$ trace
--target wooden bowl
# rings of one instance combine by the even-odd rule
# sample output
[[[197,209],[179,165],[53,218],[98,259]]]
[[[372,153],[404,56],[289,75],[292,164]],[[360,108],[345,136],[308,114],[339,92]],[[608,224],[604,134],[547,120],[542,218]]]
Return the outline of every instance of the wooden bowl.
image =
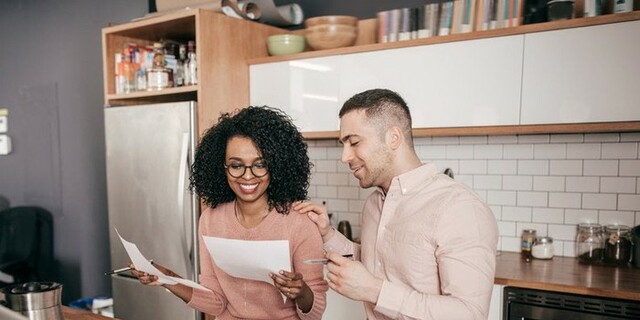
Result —
[[[358,26],[358,21],[357,17],[352,16],[340,15],[329,15],[327,16],[321,16],[309,18],[305,20],[305,27],[309,27],[318,25],[331,24],[347,25],[354,26]]]
[[[305,34],[307,42],[312,49],[316,50],[320,50],[344,47],[352,46],[356,41],[358,32],[357,27],[345,25],[322,24],[309,27],[306,27]]]

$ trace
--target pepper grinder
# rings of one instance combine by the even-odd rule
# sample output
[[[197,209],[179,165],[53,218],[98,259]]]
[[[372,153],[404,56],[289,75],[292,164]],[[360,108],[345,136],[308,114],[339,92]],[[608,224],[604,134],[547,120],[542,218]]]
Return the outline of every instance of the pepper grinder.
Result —
[[[344,235],[344,236],[350,240],[352,240],[352,233],[351,229],[350,222],[346,220],[343,220],[339,222],[338,227],[338,231]]]

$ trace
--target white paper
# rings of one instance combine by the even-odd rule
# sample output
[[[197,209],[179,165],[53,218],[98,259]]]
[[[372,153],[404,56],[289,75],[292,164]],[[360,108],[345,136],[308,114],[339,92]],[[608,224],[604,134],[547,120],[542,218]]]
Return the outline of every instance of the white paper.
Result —
[[[280,270],[291,271],[289,244],[289,240],[248,241],[204,236],[204,242],[215,264],[226,273],[234,277],[246,279],[262,281],[273,284],[273,280],[269,276],[269,272],[277,274]]]
[[[178,283],[194,288],[210,291],[211,290],[195,282],[186,279],[168,276],[164,274],[159,270],[145,257],[142,254],[135,244],[124,239],[116,229],[116,232],[136,270],[144,272],[158,277],[158,282],[171,285],[174,285]]]

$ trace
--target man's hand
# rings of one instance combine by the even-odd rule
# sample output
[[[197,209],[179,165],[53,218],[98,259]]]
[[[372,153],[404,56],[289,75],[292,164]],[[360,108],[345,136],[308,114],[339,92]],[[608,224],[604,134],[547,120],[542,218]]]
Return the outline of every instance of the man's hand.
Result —
[[[364,266],[361,262],[352,260],[348,258],[343,257],[339,254],[332,252],[327,252],[326,257],[330,260],[327,266],[329,272],[327,276],[330,288],[344,296],[354,300],[376,303],[383,283],[383,281],[373,276]]]
[[[300,213],[307,214],[310,219],[316,224],[320,233],[324,240],[326,240],[326,236],[329,236],[332,230],[329,218],[326,207],[320,204],[309,201],[302,201],[294,204],[292,208]]]

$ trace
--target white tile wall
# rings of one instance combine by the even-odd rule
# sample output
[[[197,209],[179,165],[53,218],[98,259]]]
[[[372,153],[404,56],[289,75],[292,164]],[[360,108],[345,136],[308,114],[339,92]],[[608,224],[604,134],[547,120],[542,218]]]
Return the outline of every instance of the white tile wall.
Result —
[[[521,230],[531,228],[536,229],[539,235],[548,235],[554,238],[556,255],[575,256],[576,223],[593,222],[603,224],[622,224],[632,226],[640,224],[640,131],[630,133],[525,135],[456,137],[457,136],[415,138],[416,151],[424,162],[433,161],[442,169],[448,167],[453,169],[456,179],[472,187],[490,206],[498,223],[500,236],[498,249],[519,252]],[[315,201],[326,201],[328,210],[336,215],[333,221],[346,220],[351,222],[354,236],[360,237],[360,210],[373,189],[361,189],[346,165],[340,162],[342,146],[335,140],[308,140],[310,157],[315,166],[308,195]]]

